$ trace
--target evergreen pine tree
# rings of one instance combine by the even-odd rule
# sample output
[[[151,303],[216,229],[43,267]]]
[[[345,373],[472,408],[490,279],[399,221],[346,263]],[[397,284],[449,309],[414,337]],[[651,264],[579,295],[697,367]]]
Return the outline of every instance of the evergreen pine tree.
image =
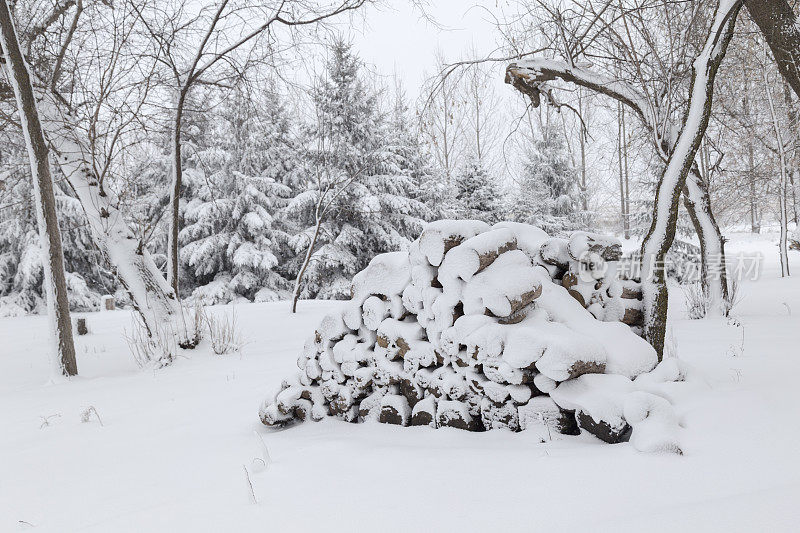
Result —
[[[275,219],[275,215],[285,203],[290,191],[282,182],[286,171],[288,120],[276,94],[271,94],[256,106],[238,91],[220,103],[220,110],[208,125],[209,131],[204,132],[201,146],[190,156],[185,172],[186,195],[189,199],[182,211],[184,226],[180,234],[181,251],[180,258],[187,282],[194,290],[193,297],[208,304],[231,301],[240,297],[260,301],[274,300],[286,296],[289,282],[276,271],[286,236]]]
[[[0,299],[0,312],[7,314],[24,314],[44,310],[43,282],[44,278],[41,249],[33,203],[32,182],[25,155],[22,151],[8,150],[0,154],[5,171],[0,173],[3,186],[2,203],[7,207],[0,211]],[[109,291],[112,275],[104,268],[101,256],[94,246],[87,225],[84,211],[77,200],[58,182],[54,188],[64,255],[67,292],[71,311],[87,311],[95,309],[99,304],[100,293]]]
[[[557,235],[578,229],[585,225],[586,214],[581,211],[577,171],[573,166],[568,156],[563,138],[556,134],[545,132],[544,137],[535,141],[525,156],[521,178],[516,185],[509,208],[513,220],[538,226],[550,234]]]
[[[495,223],[504,219],[505,215],[503,204],[503,196],[496,179],[487,172],[480,160],[472,156],[463,166],[455,178],[453,188],[454,200],[453,209],[457,217],[463,219],[469,219],[482,220],[488,223]]]
[[[397,172],[410,178],[411,186],[408,192],[409,197],[424,204],[426,208],[422,216],[426,221],[430,221],[442,218],[445,211],[444,200],[447,191],[441,185],[441,181],[437,180],[431,162],[433,158],[425,145],[421,140],[419,127],[414,125],[409,106],[402,86],[397,81],[394,93],[394,100],[389,119],[386,137],[388,144],[389,157],[397,168]]]
[[[362,77],[362,63],[348,44],[340,40],[332,44],[325,75],[319,79],[313,93],[315,121],[305,129],[303,142],[307,152],[295,174],[295,196],[287,208],[286,215],[297,223],[296,231],[290,243],[296,255],[292,263],[295,273],[301,272],[309,245],[314,247],[303,275],[301,296],[306,297],[340,298],[349,296],[351,278],[378,253],[405,248],[420,232],[428,211],[423,202],[413,197],[415,173],[421,167],[409,156],[412,144],[403,133],[394,131],[393,123],[380,112],[378,96]],[[324,213],[317,213],[317,205],[327,206]]]

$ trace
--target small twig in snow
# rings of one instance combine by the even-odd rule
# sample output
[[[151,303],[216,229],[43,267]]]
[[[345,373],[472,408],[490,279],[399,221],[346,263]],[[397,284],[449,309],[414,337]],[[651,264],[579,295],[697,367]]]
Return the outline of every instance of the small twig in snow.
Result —
[[[47,416],[41,416],[39,417],[43,420],[40,426],[40,429],[50,426],[50,419],[53,418],[57,418],[61,416],[59,413]]]
[[[255,494],[253,485],[248,471],[245,465],[243,464],[242,466],[245,473],[246,479],[247,480],[251,496],[254,504],[258,504],[257,498]]]
[[[539,412],[538,415],[539,418],[541,423],[546,427],[548,434],[548,442],[552,442],[552,436],[548,422],[545,418],[545,414],[543,412]]]
[[[102,420],[94,406],[88,406],[81,414],[81,423],[85,423],[89,422],[91,415],[94,414],[101,426],[104,427]]]
[[[734,345],[730,345],[727,354],[733,357],[742,356],[744,355],[745,335],[745,329],[742,323],[738,320],[734,318],[730,318],[728,321],[728,324],[740,329],[741,334],[740,341],[738,347]]]

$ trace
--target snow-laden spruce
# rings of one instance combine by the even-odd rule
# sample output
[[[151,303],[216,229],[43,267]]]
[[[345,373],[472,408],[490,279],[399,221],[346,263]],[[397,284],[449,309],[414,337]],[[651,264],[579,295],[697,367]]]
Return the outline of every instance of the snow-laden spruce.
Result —
[[[641,336],[641,291],[637,282],[618,278],[621,244],[616,239],[577,231],[568,239],[552,238],[539,228],[521,223],[443,220],[430,223],[409,250],[378,255],[352,281],[350,301],[340,310],[326,316],[307,342],[298,360],[299,376],[283,383],[279,392],[265,400],[259,416],[267,426],[281,426],[304,420],[334,416],[350,422],[373,420],[400,425],[446,426],[476,431],[498,428],[534,431],[543,439],[584,430],[610,443],[631,439],[638,449],[680,451],[676,418],[670,404],[668,383],[684,380],[686,372],[672,360],[657,366],[656,352]]]

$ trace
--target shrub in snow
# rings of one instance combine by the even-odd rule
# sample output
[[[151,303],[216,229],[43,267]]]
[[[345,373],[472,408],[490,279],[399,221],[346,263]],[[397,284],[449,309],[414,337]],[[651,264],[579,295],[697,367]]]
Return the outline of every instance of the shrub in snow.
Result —
[[[103,423],[101,418],[95,407],[90,405],[85,409],[81,412],[81,423],[87,423],[91,421],[92,417],[96,418],[100,425],[103,426]]]
[[[141,367],[153,364],[157,367],[163,367],[169,365],[175,358],[177,354],[178,344],[176,333],[170,324],[163,324],[155,331],[149,332],[146,325],[139,316],[134,314],[131,330],[125,332],[125,339],[136,363]]]
[[[702,319],[706,316],[713,303],[709,297],[703,289],[702,284],[697,282],[682,285],[686,309],[687,317],[692,320]],[[741,295],[738,290],[738,281],[734,278],[729,280],[728,289],[728,293],[722,304],[722,311],[724,316],[729,316],[731,312],[741,299]]]
[[[238,327],[235,313],[230,314],[216,315],[210,313],[204,314],[204,318],[208,326],[209,338],[214,354],[221,355],[238,352],[244,344]]]
[[[700,283],[693,283],[682,287],[686,306],[686,311],[689,319],[694,320],[703,318],[707,315],[708,308],[711,303],[709,299],[703,290]]]
[[[181,306],[181,314],[182,326],[180,329],[180,338],[177,343],[181,348],[188,349],[193,349],[199,344],[203,337],[203,330],[206,320],[206,315],[204,306],[200,303],[196,303],[193,308],[189,308],[184,305]]]
[[[616,279],[616,265],[622,246],[614,239],[578,231],[568,239],[551,239],[539,228],[517,223],[500,223],[492,227],[483,222],[444,220],[430,223],[408,251],[378,255],[352,280],[351,299],[344,308],[325,317],[304,347],[298,359],[299,375],[284,382],[280,392],[267,398],[259,413],[264,425],[281,426],[302,420],[334,416],[350,422],[373,420],[391,424],[457,428],[475,431],[498,428],[532,431],[543,440],[584,430],[608,442],[626,441],[638,427],[651,434],[633,439],[645,450],[674,449],[674,424],[669,405],[656,400],[668,381],[680,381],[686,372],[673,362],[656,368],[656,354],[630,324],[628,309],[638,309],[638,286]],[[659,412],[651,420],[648,405]],[[630,396],[643,390],[648,396]]]

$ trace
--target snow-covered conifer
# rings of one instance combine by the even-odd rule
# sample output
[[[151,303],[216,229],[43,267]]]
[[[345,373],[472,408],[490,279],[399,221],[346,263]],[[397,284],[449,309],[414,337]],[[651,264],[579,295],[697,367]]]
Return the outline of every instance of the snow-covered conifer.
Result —
[[[545,132],[543,138],[536,140],[524,156],[522,173],[510,197],[509,208],[512,218],[517,221],[532,224],[540,227],[549,233],[558,235],[582,227],[585,214],[581,213],[577,171],[570,161],[563,138],[557,134]]]
[[[203,132],[203,144],[190,157],[185,173],[187,203],[183,209],[184,227],[180,234],[181,247],[181,262],[189,284],[195,289],[194,297],[208,303],[228,302],[240,297],[262,301],[277,299],[287,294],[288,281],[276,272],[281,248],[287,239],[274,218],[290,191],[283,182],[286,163],[288,121],[276,95],[255,106],[242,93],[238,92],[222,101],[218,114],[208,123],[209,131]]]
[[[2,177],[3,187],[2,202],[5,207],[0,213],[0,297],[0,314],[12,315],[44,311],[43,287],[44,277],[41,252],[33,203],[31,178],[22,153],[14,150],[2,153]],[[111,275],[106,269],[91,239],[84,212],[79,202],[58,184],[54,188],[64,255],[67,293],[71,311],[87,311],[98,307],[100,293],[108,292],[111,285]]]
[[[458,218],[480,220],[490,223],[496,223],[505,217],[502,193],[496,178],[488,173],[481,161],[471,156],[465,163],[455,178],[452,193],[454,197],[451,203],[453,210]]]
[[[402,133],[393,132],[392,122],[380,111],[378,96],[362,76],[362,64],[347,42],[337,41],[332,44],[325,74],[318,80],[312,97],[315,113],[315,120],[305,128],[302,142],[306,152],[294,174],[295,195],[285,211],[287,217],[296,224],[296,232],[289,242],[297,256],[292,262],[295,272],[301,274],[299,295],[306,297],[340,298],[349,295],[350,279],[377,253],[405,248],[420,232],[428,211],[421,200],[413,198],[415,163],[409,156],[411,148]]]

